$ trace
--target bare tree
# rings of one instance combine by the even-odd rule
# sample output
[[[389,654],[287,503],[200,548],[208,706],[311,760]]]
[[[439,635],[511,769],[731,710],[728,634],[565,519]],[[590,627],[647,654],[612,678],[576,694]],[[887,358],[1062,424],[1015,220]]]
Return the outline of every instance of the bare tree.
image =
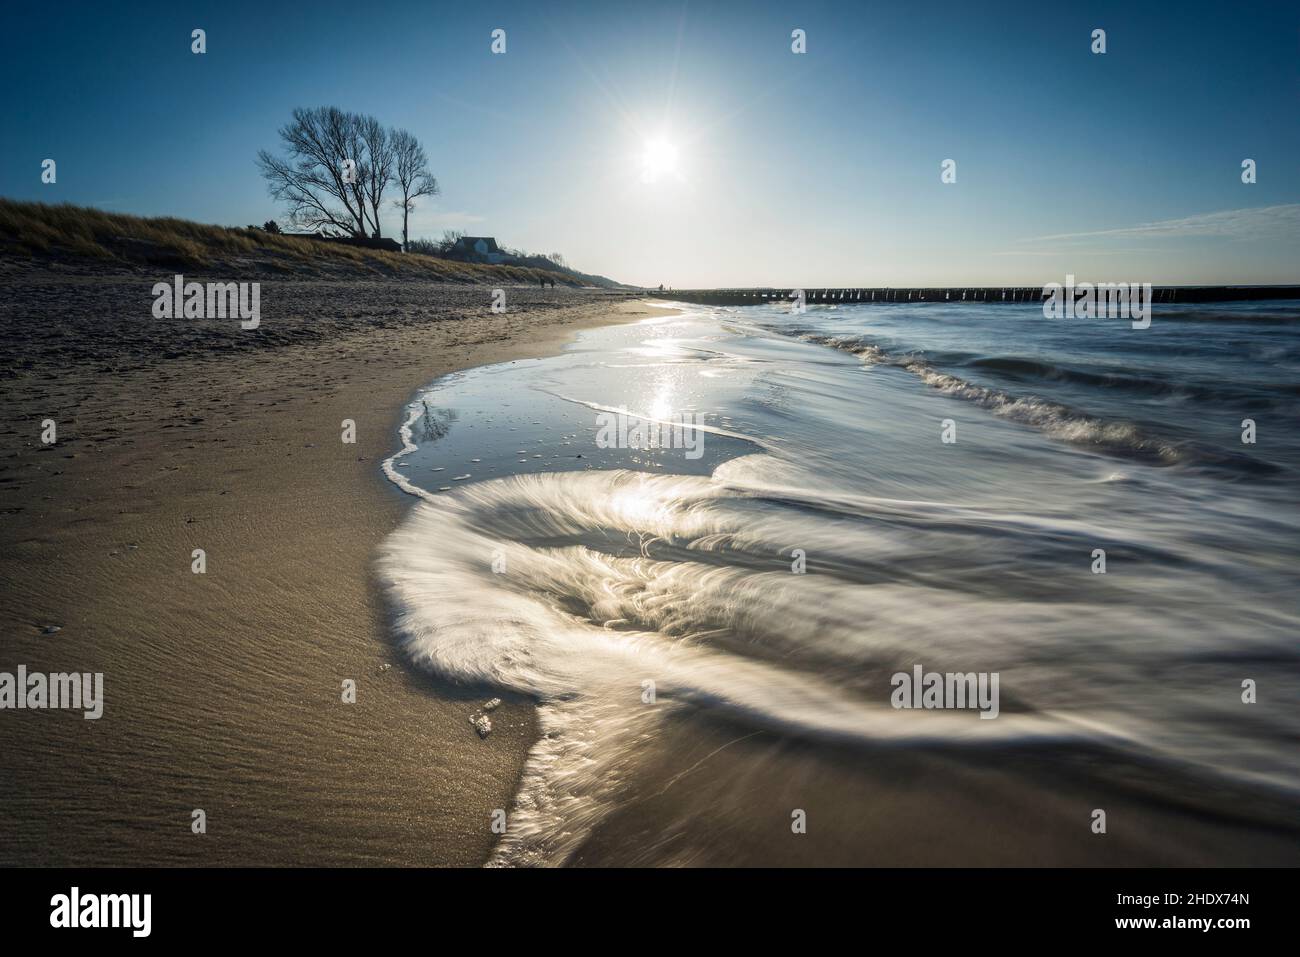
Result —
[[[351,161],[351,175],[341,176],[345,189],[347,207],[356,210],[359,228],[352,230],[353,235],[364,237],[371,232],[367,215],[366,196],[366,186],[372,167],[368,159],[361,128],[366,118],[361,115],[330,108],[329,141],[337,152],[336,165],[341,169],[345,167],[347,161]]]
[[[429,173],[427,156],[416,138],[406,130],[385,127],[373,116],[342,111],[335,107],[293,110],[292,121],[278,131],[288,158],[281,158],[264,150],[258,152],[258,165],[273,197],[288,204],[288,219],[294,226],[314,231],[339,230],[345,235],[380,238],[383,197],[390,184],[397,183],[403,198],[393,204],[403,209],[402,243],[408,242],[410,213],[418,196],[439,195],[437,180]]]
[[[358,124],[358,133],[367,158],[365,176],[359,178],[362,185],[363,199],[369,203],[373,238],[381,238],[380,215],[383,193],[393,178],[395,156],[392,141],[393,134],[372,116],[360,116]]]
[[[368,226],[364,178],[369,173],[359,126],[361,118],[333,107],[301,108],[293,110],[292,121],[281,128],[279,133],[289,158],[283,159],[263,150],[258,153],[258,164],[272,197],[288,204],[290,223],[315,231],[323,227],[334,227],[353,235],[366,235]]]
[[[444,255],[451,250],[461,238],[465,236],[463,231],[451,229],[446,229],[438,243],[438,244]]]
[[[402,199],[393,203],[401,209],[403,217],[402,229],[403,247],[407,248],[408,240],[409,216],[419,196],[439,196],[440,190],[437,181],[428,170],[428,160],[423,148],[415,137],[405,130],[396,129],[391,132],[389,143],[393,154],[393,167],[396,183],[402,194]]]
[[[435,240],[423,239],[415,238],[417,239],[410,239],[405,245],[405,252],[422,254],[429,256],[440,257],[444,254],[439,242]]]

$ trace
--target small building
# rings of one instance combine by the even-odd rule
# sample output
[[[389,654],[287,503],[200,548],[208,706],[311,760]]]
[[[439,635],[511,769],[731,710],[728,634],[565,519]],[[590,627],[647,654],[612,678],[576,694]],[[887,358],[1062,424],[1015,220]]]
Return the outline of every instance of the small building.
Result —
[[[509,258],[499,247],[494,237],[479,237],[461,236],[448,251],[449,258],[461,259],[467,261],[493,263],[500,263]]]

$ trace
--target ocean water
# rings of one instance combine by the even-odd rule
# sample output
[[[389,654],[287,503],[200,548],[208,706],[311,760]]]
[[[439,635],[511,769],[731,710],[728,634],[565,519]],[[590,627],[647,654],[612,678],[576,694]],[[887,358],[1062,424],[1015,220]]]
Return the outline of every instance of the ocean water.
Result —
[[[414,665],[458,682],[519,692],[538,701],[542,732],[490,864],[639,863],[1249,863],[1265,851],[1296,863],[1300,796],[1300,306],[1282,303],[1156,307],[1149,330],[1115,319],[1048,320],[1030,304],[943,304],[720,308],[681,305],[679,314],[584,333],[561,356],[469,370],[435,382],[411,403],[388,476],[418,500],[378,558],[402,643]],[[923,671],[998,674],[1000,710],[894,708],[892,675]],[[601,448],[599,416],[614,409],[660,421],[687,413],[702,417],[698,456],[679,448]],[[1088,814],[1111,806],[1117,835],[1100,859]],[[1257,701],[1243,703],[1243,682],[1254,682]],[[809,822],[804,836],[790,825],[801,810]]]

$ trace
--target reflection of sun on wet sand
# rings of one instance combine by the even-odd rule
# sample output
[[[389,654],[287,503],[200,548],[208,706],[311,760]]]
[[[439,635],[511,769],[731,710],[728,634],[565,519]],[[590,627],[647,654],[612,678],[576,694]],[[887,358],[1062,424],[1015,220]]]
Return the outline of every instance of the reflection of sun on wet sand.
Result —
[[[535,732],[532,706],[516,696],[492,712],[492,738],[482,743],[466,718],[492,696],[440,685],[401,666],[370,576],[375,549],[408,504],[383,481],[378,464],[394,448],[396,419],[412,392],[445,371],[556,351],[576,328],[636,318],[650,309],[600,291],[509,289],[511,311],[491,315],[487,288],[376,280],[263,282],[261,328],[244,334],[233,322],[152,319],[149,275],[88,278],[16,268],[10,260],[0,278],[5,353],[17,357],[2,406],[6,456],[0,461],[0,612],[8,660],[44,671],[104,672],[105,716],[96,723],[63,713],[7,713],[0,723],[7,864],[481,864],[492,842],[488,815],[508,802]],[[192,809],[206,810],[209,831],[200,841],[189,832]],[[58,420],[58,443],[40,445],[41,421]],[[356,705],[341,704],[341,683],[350,677],[358,684]],[[339,441],[344,418],[356,421],[356,444]],[[206,574],[193,575],[191,553],[206,553]]]

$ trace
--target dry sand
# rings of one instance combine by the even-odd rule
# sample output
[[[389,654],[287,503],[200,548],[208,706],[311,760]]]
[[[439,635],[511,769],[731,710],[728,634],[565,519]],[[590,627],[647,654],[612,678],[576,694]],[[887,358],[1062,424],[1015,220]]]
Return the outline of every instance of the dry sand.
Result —
[[[493,715],[494,733],[481,741],[466,719],[490,692],[449,687],[413,670],[397,653],[370,567],[375,550],[409,503],[382,480],[380,461],[395,448],[399,413],[414,391],[448,371],[557,351],[577,329],[651,313],[620,293],[510,288],[506,315],[489,314],[490,289],[406,281],[264,282],[261,329],[243,333],[236,321],[154,320],[149,278],[57,276],[8,266],[0,272],[0,329],[6,353],[0,469],[0,670],[104,672],[106,711],[98,722],[64,710],[0,712],[0,864],[85,865],[481,864],[489,851],[491,810],[508,807],[525,754],[536,733],[532,704],[510,696]],[[41,421],[57,421],[58,444],[40,444]],[[341,421],[356,420],[356,445],[342,444]],[[193,810],[206,811],[207,834],[191,833]],[[207,574],[193,574],[191,552],[205,549]],[[342,681],[357,681],[357,703],[342,703]]]

